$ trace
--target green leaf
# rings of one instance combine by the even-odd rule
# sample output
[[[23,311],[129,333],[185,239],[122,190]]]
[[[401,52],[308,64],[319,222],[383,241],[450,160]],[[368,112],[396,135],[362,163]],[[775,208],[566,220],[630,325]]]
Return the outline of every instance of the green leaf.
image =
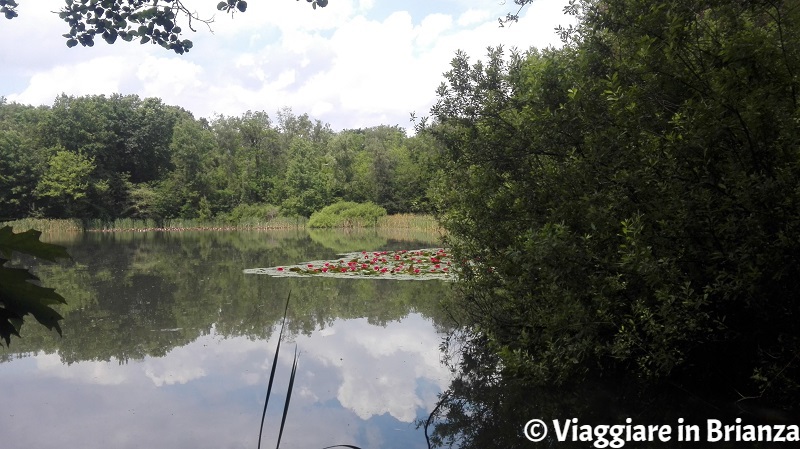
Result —
[[[0,337],[9,345],[11,335],[18,335],[24,316],[29,314],[49,329],[54,329],[61,334],[61,329],[58,322],[63,318],[50,306],[65,303],[65,299],[51,288],[46,288],[34,283],[38,278],[25,269],[11,268],[4,266],[14,251],[51,261],[61,258],[71,258],[65,249],[60,246],[39,242],[40,231],[30,230],[15,234],[10,226],[4,226],[0,231],[0,254],[6,258],[0,258]]]
[[[103,33],[103,39],[109,44],[113,44],[116,40],[118,36],[117,32],[113,30],[109,31],[107,31]]]
[[[0,259],[0,312],[0,336],[6,343],[10,345],[10,335],[19,335],[19,330],[23,317],[29,314],[33,315],[36,320],[49,329],[54,329],[61,335],[61,329],[58,323],[62,318],[51,306],[57,304],[64,304],[65,300],[62,296],[56,293],[54,289],[42,287],[31,282],[39,279],[24,269],[10,268],[3,266],[8,260]]]
[[[241,12],[245,12],[247,7],[247,2],[245,1],[239,1],[236,6],[239,11]]]

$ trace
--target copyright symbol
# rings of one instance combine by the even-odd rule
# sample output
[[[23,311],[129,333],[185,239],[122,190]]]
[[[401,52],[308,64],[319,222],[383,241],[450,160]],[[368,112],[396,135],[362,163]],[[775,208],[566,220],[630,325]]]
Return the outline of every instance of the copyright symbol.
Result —
[[[548,430],[546,424],[542,420],[538,419],[533,419],[528,421],[523,428],[523,433],[527,439],[533,442],[539,442],[543,440],[546,436]]]

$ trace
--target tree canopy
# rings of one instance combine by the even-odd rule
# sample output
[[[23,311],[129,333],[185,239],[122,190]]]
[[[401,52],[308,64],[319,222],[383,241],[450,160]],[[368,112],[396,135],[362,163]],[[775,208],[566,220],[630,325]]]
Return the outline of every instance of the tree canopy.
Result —
[[[24,218],[70,218],[112,220],[120,218],[162,219],[191,219],[198,218],[237,221],[252,215],[307,216],[338,201],[372,202],[392,213],[430,212],[429,188],[441,180],[434,162],[438,148],[431,138],[419,136],[408,137],[401,128],[384,126],[335,132],[326,124],[284,108],[272,117],[264,111],[249,111],[241,115],[196,119],[183,108],[163,104],[160,99],[117,94],[75,97],[60,94],[50,106],[34,107],[0,101],[0,221]]]
[[[666,1],[608,0],[573,2],[572,10],[582,18],[578,27],[566,33],[564,48],[514,53],[492,48],[485,61],[471,62],[466,54],[458,54],[439,91],[427,131],[443,144],[447,176],[439,197],[444,227],[462,265],[458,308],[499,354],[504,373],[537,385],[576,384],[591,378],[619,378],[651,384],[667,380],[697,391],[733,398],[756,397],[789,406],[798,404],[800,285],[800,189],[800,134],[797,129],[800,58],[800,9],[791,1],[670,0]]]

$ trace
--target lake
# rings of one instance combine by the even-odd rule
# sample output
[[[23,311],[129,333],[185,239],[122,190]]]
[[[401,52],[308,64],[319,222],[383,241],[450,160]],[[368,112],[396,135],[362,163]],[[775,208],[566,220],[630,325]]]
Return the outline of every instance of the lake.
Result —
[[[63,337],[27,320],[20,339],[13,339],[10,348],[0,349],[0,376],[4,406],[0,427],[3,448],[255,448],[285,301],[291,292],[287,322],[264,428],[262,447],[275,447],[295,349],[299,352],[299,365],[280,447],[309,449],[347,443],[365,448],[427,448],[424,435],[413,422],[426,417],[452,378],[442,362],[439,347],[449,322],[438,303],[451,289],[443,280],[405,281],[378,279],[282,278],[243,273],[243,269],[295,264],[308,260],[330,259],[348,251],[412,249],[438,245],[436,234],[395,232],[316,232],[286,231],[93,233],[44,236],[43,240],[67,246],[74,262],[37,265],[36,272],[48,286],[56,287],[69,303],[61,308]]]

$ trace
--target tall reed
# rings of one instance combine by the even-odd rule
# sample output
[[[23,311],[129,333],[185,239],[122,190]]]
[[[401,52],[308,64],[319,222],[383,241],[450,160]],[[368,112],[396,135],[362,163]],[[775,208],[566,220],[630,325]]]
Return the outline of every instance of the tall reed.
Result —
[[[80,219],[50,219],[26,218],[10,221],[0,222],[0,226],[10,225],[16,232],[25,231],[31,229],[35,229],[45,233],[61,233],[82,231],[84,227]]]
[[[379,218],[377,222],[377,227],[381,228],[404,229],[413,229],[435,231],[439,231],[441,228],[437,220],[431,215],[415,214],[396,214],[392,215],[389,215]]]
[[[264,407],[262,412],[262,416],[258,440],[257,449],[261,449],[261,444],[266,413],[268,404],[272,389],[282,338],[285,327],[291,291],[287,297],[277,345],[270,373]],[[285,425],[292,393],[293,387],[295,381],[299,357],[296,345],[292,369],[290,374],[289,383],[276,445],[276,449],[279,449],[280,443]],[[330,449],[339,447],[353,449],[362,449],[353,445],[344,444],[325,447],[324,449]]]
[[[193,219],[143,219],[121,218],[113,220],[87,219],[49,219],[29,218],[0,222],[0,226],[9,225],[17,232],[35,228],[45,234],[90,231],[137,231],[160,230],[178,231],[183,230],[236,230],[259,229],[304,229],[309,219],[302,217],[276,217],[270,219],[244,218],[236,222],[218,219],[205,220]],[[380,217],[374,226],[384,229],[403,229],[442,232],[441,228],[434,217],[430,215],[406,214],[396,214]],[[341,227],[350,228],[360,228],[371,227],[373,223],[350,220]]]

